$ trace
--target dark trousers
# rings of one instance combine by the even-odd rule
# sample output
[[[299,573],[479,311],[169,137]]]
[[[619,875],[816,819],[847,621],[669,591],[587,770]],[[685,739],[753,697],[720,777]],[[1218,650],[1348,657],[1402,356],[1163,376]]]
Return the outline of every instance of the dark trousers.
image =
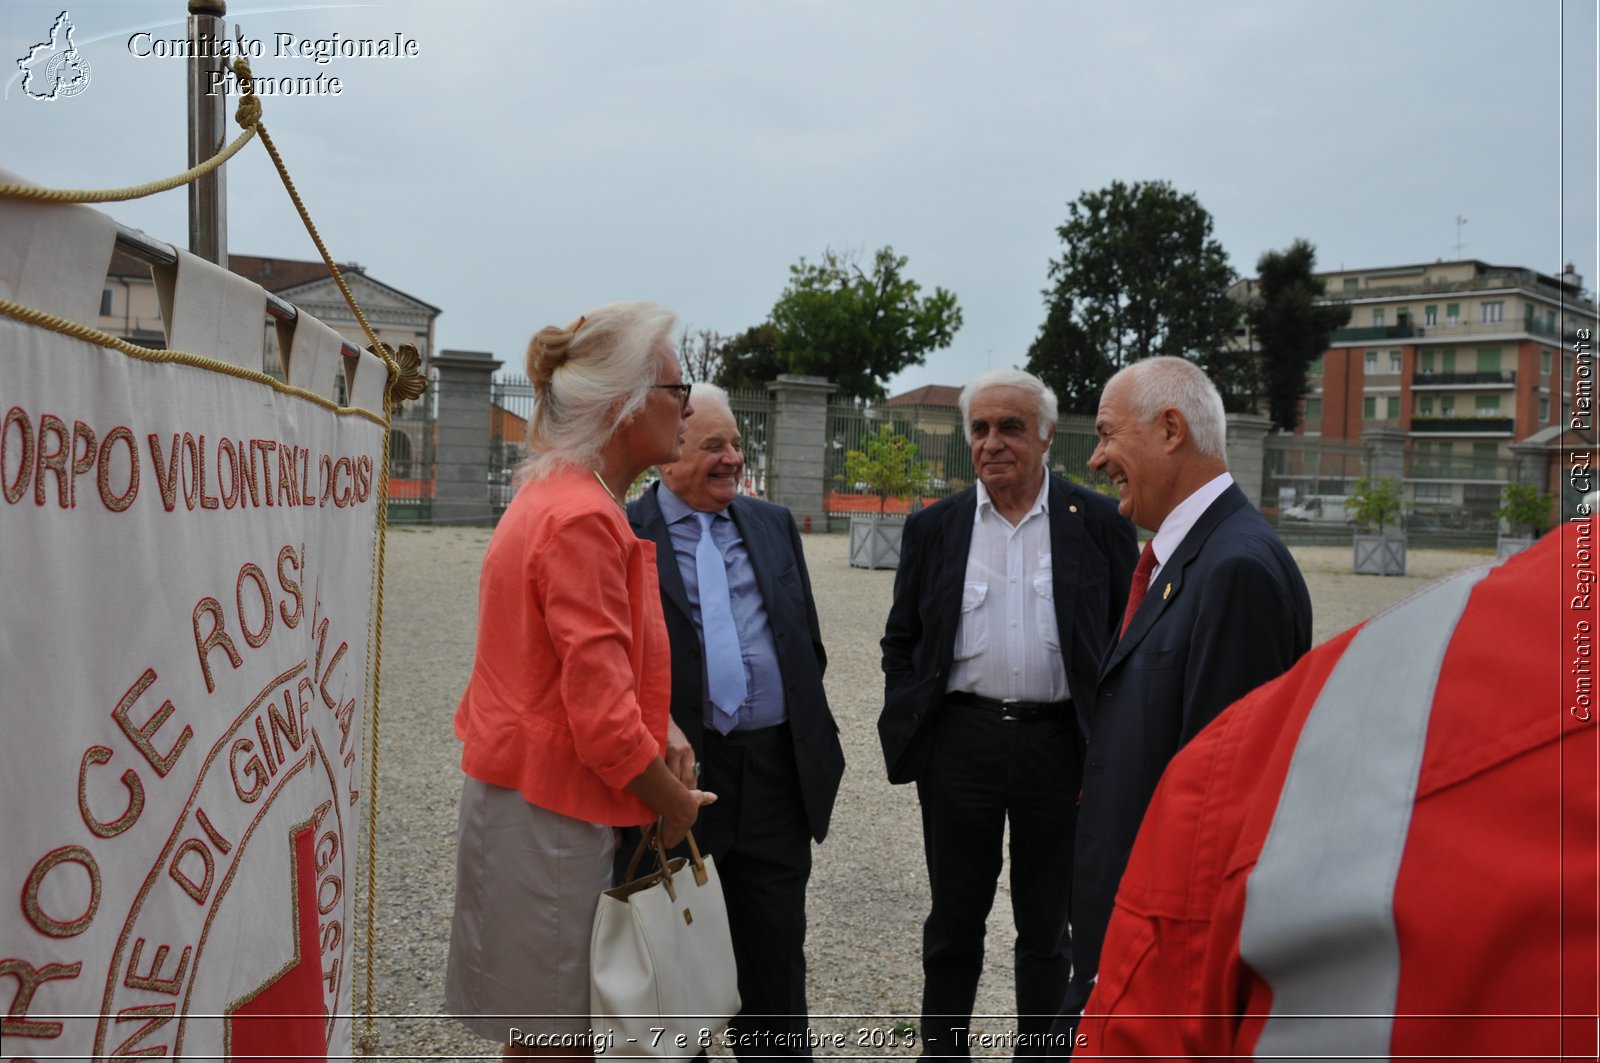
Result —
[[[700,786],[718,796],[717,802],[703,808],[693,832],[702,853],[714,859],[727,904],[742,1010],[729,1027],[729,1039],[739,1060],[810,1058],[804,946],[806,928],[805,895],[811,868],[811,837],[803,806],[790,728],[786,725],[724,736],[708,729],[703,738]],[[630,856],[638,834],[623,846]]]
[[[1066,990],[1072,966],[1068,917],[1077,800],[1081,786],[1082,744],[1070,711],[1055,720],[1008,721],[989,711],[962,704],[946,704],[934,726],[930,764],[918,784],[932,901],[923,936],[924,983],[922,1025],[925,1056],[969,1056],[968,1029],[982,967],[985,931],[1002,864],[1002,840],[1009,821],[1018,1042],[1015,1057],[1037,1056]]]

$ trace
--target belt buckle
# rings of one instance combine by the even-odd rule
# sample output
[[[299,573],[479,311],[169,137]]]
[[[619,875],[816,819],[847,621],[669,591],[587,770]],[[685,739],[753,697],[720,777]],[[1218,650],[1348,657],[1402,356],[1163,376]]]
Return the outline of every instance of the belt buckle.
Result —
[[[1000,699],[1001,713],[1001,719],[1009,721],[1021,721],[1022,717],[1014,713],[1013,706],[1020,704],[1020,699],[1010,698]]]

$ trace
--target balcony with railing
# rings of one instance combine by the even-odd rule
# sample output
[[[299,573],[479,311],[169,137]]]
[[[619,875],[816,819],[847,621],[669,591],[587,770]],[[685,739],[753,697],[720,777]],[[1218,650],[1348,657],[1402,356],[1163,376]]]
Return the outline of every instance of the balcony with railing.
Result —
[[[1516,382],[1516,370],[1498,370],[1467,372],[1441,372],[1419,369],[1412,380],[1412,389],[1459,387],[1514,387]]]
[[[1409,321],[1394,324],[1338,329],[1333,332],[1330,342],[1338,343],[1369,342],[1373,341],[1405,338],[1420,335],[1422,331]]]
[[[1514,417],[1484,417],[1450,416],[1443,417],[1413,416],[1410,423],[1412,433],[1443,434],[1496,434],[1511,435],[1514,430]]]
[[[1462,460],[1456,461],[1433,458],[1414,457],[1406,471],[1406,480],[1489,483],[1505,483],[1510,481],[1510,471],[1505,463],[1488,460]]]

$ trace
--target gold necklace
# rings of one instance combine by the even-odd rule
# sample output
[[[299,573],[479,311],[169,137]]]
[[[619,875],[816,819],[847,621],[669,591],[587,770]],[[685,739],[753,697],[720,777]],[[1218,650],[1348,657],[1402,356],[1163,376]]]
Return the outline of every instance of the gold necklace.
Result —
[[[619,507],[625,511],[625,505],[616,496],[597,471],[591,470],[596,480]]]

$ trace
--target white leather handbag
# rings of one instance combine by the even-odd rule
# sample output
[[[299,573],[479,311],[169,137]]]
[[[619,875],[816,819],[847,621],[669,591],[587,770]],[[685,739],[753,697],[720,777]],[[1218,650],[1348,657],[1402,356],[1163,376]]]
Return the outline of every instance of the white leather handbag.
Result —
[[[713,859],[701,856],[692,834],[687,837],[691,858],[666,859],[656,824],[646,828],[625,875],[629,882],[600,895],[591,938],[591,1007],[597,1055],[689,1060],[707,1046],[740,1008],[736,970],[725,902]],[[647,847],[656,854],[657,870],[635,880],[633,875]]]

